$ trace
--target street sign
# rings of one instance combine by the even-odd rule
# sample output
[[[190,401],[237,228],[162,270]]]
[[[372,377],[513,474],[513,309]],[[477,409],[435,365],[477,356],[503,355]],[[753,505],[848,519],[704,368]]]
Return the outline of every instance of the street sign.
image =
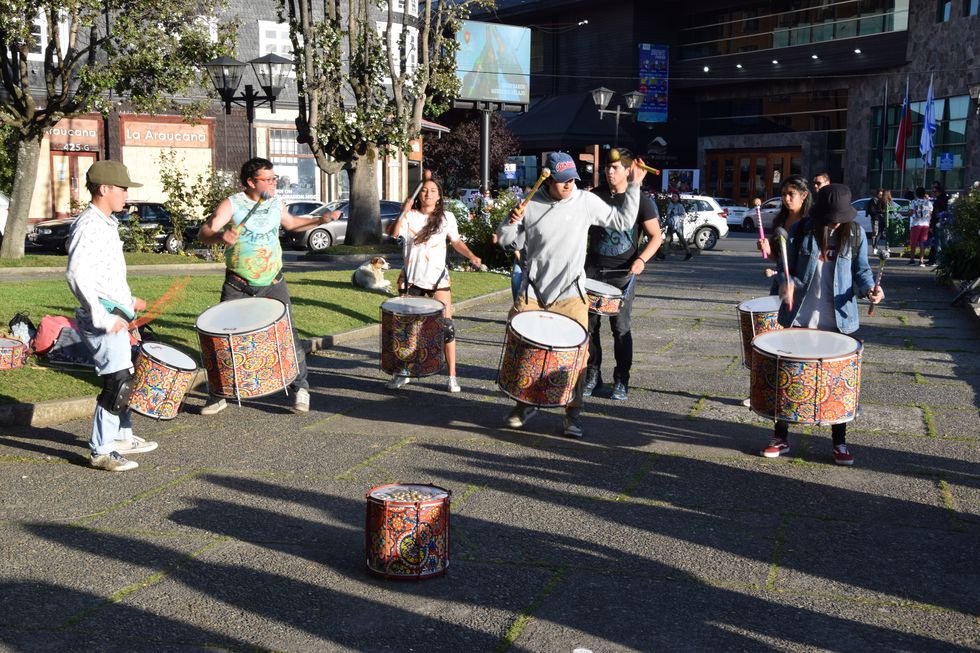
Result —
[[[938,166],[939,170],[944,171],[949,171],[953,169],[954,161],[954,155],[948,152],[944,152],[939,155],[939,161]]]

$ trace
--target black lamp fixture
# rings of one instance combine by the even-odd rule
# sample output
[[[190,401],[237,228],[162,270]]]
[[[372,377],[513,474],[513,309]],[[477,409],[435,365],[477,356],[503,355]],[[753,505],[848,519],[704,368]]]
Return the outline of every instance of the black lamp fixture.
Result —
[[[236,95],[247,65],[231,57],[223,56],[206,63],[205,67],[213,85],[224,103],[226,114],[230,114],[232,104],[245,107],[247,120],[249,126],[248,147],[248,157],[253,158],[252,129],[256,106],[269,105],[271,111],[275,113],[275,103],[293,66],[292,61],[276,54],[270,53],[249,62],[263,92],[257,92],[251,84],[245,84],[243,95]]]
[[[617,104],[615,109],[606,109],[609,104],[614,94],[613,90],[603,87],[599,87],[591,91],[592,98],[602,119],[607,113],[615,116],[615,134],[614,147],[618,146],[619,122],[621,116],[633,116],[643,100],[644,95],[637,91],[633,91],[623,94],[623,105]]]

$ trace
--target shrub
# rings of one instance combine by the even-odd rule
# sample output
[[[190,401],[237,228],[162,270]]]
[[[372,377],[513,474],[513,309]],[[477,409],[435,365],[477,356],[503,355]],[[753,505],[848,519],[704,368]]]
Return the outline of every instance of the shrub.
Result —
[[[165,206],[171,216],[175,233],[183,233],[188,220],[200,222],[209,218],[222,200],[241,190],[237,175],[231,172],[209,168],[207,172],[199,174],[193,182],[188,178],[175,150],[171,149],[160,155],[160,176],[163,187],[167,195]],[[219,246],[211,246],[211,258],[217,258],[223,248]]]
[[[941,251],[937,273],[941,279],[947,280],[960,279],[974,279],[980,277],[980,188],[976,187],[961,195],[952,202],[952,222],[946,225],[945,244]]]
[[[511,210],[521,199],[520,188],[513,187],[499,191],[490,208],[486,211],[479,207],[472,215],[464,206],[459,214],[449,206],[450,202],[463,206],[461,202],[454,200],[446,200],[446,207],[457,215],[460,233],[470,250],[482,260],[483,264],[492,269],[509,269],[512,263],[512,254],[504,250],[494,242],[495,231],[501,220],[506,219]],[[460,215],[467,217],[461,219]]]

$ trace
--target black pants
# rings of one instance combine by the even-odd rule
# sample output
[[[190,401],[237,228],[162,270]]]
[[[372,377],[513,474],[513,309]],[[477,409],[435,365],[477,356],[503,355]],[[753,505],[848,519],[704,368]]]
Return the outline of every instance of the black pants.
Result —
[[[685,252],[689,252],[690,248],[689,244],[686,240],[684,235],[683,224],[676,226],[672,220],[667,220],[666,231],[663,237],[663,244],[657,254],[662,257],[666,256],[669,252],[672,234],[676,234],[681,245]]]
[[[294,390],[300,388],[309,389],[309,383],[307,377],[307,367],[304,350],[298,336],[293,319],[289,294],[286,282],[282,280],[268,286],[252,286],[240,278],[232,275],[226,275],[221,294],[220,301],[251,297],[261,297],[272,298],[280,301],[286,306],[289,316],[296,354],[298,375],[289,387]]]
[[[625,290],[618,315],[608,317],[613,337],[614,353],[616,364],[614,370],[614,380],[628,385],[633,356],[633,344],[631,330],[631,311],[635,293],[635,283],[630,284],[628,276],[625,280],[601,279],[606,283]],[[589,330],[590,338],[588,362],[588,367],[600,370],[602,362],[602,350],[600,333],[601,329],[602,315],[589,313]]]

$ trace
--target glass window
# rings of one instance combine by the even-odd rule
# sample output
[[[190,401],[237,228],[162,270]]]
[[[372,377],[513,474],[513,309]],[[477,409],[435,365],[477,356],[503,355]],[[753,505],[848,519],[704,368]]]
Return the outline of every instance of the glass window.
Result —
[[[980,10],[980,0],[965,0],[964,5],[964,16],[974,16],[978,15],[978,10]]]
[[[949,104],[949,113],[948,118],[952,120],[963,119],[968,117],[969,109],[969,96],[963,95],[948,98]]]
[[[938,0],[937,7],[936,22],[949,22],[951,15],[951,10],[952,0]]]

